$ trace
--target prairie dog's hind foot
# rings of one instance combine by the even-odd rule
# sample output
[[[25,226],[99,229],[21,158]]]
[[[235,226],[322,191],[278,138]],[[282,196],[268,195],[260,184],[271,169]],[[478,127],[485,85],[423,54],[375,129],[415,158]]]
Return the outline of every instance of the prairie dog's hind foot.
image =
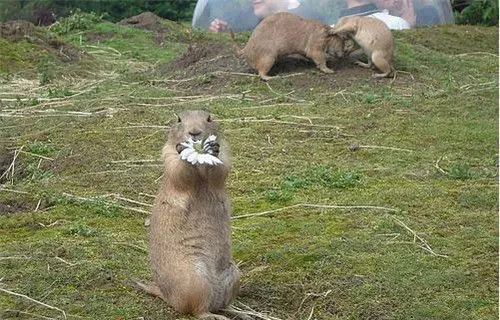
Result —
[[[354,63],[359,66],[365,68],[369,69],[370,67],[371,69],[372,65],[369,61],[369,63],[365,63],[359,60],[356,60]]]
[[[141,290],[146,293],[159,298],[163,300],[165,300],[163,295],[158,285],[157,285],[153,283],[145,284],[135,280],[131,280],[134,287]]]

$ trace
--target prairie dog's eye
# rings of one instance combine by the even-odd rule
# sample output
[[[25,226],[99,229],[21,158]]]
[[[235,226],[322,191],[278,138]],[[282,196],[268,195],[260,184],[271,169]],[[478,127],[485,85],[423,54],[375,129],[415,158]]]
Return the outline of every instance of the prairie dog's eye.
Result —
[[[207,118],[207,122],[211,122],[212,120],[211,116],[209,115]]]

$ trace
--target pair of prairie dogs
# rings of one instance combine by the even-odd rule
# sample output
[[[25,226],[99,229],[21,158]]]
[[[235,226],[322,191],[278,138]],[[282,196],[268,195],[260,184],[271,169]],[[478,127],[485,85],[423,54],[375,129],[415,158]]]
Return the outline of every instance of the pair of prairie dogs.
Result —
[[[342,57],[345,53],[344,40],[351,39],[364,51],[368,58],[368,63],[356,62],[361,66],[369,68],[373,65],[383,73],[374,74],[375,78],[391,76],[394,72],[393,62],[394,46],[392,34],[384,22],[375,18],[358,16],[343,17],[333,28],[317,20],[307,20],[295,15],[283,12],[272,15],[264,19],[254,30],[245,47],[241,49],[235,44],[236,53],[246,56],[251,66],[256,69],[263,80],[267,80],[271,78],[268,73],[277,59],[290,54],[300,54],[312,59],[320,70],[326,73],[335,72],[326,66],[328,58]],[[234,42],[234,33],[231,34]]]

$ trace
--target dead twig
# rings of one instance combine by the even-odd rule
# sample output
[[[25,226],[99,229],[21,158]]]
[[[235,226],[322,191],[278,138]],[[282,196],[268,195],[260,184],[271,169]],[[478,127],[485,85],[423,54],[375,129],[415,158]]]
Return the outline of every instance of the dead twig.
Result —
[[[347,89],[344,89],[334,94],[333,96],[341,95],[342,99],[343,98],[347,103],[348,101],[345,96],[344,93],[346,90]]]
[[[39,200],[34,211],[35,212],[37,212],[40,206],[42,199],[39,199]]]
[[[304,102],[302,103],[281,103],[275,104],[259,105],[248,107],[238,107],[239,110],[249,110],[267,108],[279,107],[292,106],[296,107],[303,106],[310,106],[314,104],[308,102]]]
[[[311,119],[322,119],[322,117],[308,117],[304,116],[288,115],[280,115],[283,117],[288,117],[292,118],[301,119],[307,120],[310,124],[314,124],[313,123]]]
[[[462,57],[470,55],[488,55],[493,57],[498,58],[498,55],[496,54],[491,53],[487,52],[471,52],[469,53],[456,54],[455,56],[458,57]]]
[[[230,56],[232,55],[219,55],[221,56],[216,56],[216,57],[205,61],[205,63],[216,61],[222,58],[232,57]]]
[[[120,205],[116,203],[114,203],[104,202],[105,205],[107,205],[126,210],[132,211],[149,215],[151,213],[150,212],[140,209],[133,207]],[[101,197],[92,198],[88,198],[77,196],[67,193],[63,192],[62,195],[71,199],[87,202],[96,203],[99,198],[103,198]],[[99,201],[99,203],[103,203],[102,201]]]
[[[274,317],[257,311],[239,301],[235,301],[232,305],[225,309],[222,310],[224,311],[239,315],[247,319],[250,316],[256,317],[260,319],[267,320],[281,320],[280,318]],[[239,307],[235,305],[236,303],[242,306],[243,307]]]
[[[37,154],[21,150],[18,152],[22,152],[21,153],[30,155],[46,160],[52,161],[55,159],[51,158]]]
[[[9,192],[20,194],[29,194],[29,192],[22,191],[10,189],[5,188],[6,185],[4,184],[5,185],[0,185],[0,191],[4,191]]]
[[[439,166],[439,162],[444,158],[442,157],[440,157],[436,162],[434,166],[438,171],[445,175],[449,175],[449,173],[444,170]]]
[[[98,46],[88,45],[84,45],[86,46],[82,46],[85,47],[98,49],[102,49],[109,50],[115,53],[119,56],[123,55],[119,52],[119,51],[114,48],[107,46],[108,47],[102,46]]]
[[[412,80],[416,80],[415,79],[412,73],[410,72],[399,70],[395,70],[394,76],[392,81],[391,82],[391,83],[395,81],[396,78],[398,73],[409,74]]]
[[[297,310],[296,314],[300,313],[301,310],[303,305],[308,298],[313,297],[327,297],[332,291],[333,290],[328,290],[328,291],[321,293],[306,293],[305,297],[302,300]],[[313,306],[310,314],[308,319],[310,319],[312,315],[314,310],[314,306]]]
[[[71,263],[57,256],[56,255],[55,259],[60,261],[72,267],[76,265],[78,264],[72,263]]]
[[[361,148],[365,148],[378,149],[382,149],[398,151],[413,152],[415,151],[408,149],[400,148],[385,146],[367,145],[359,145],[356,147]]]
[[[90,172],[82,175],[99,175],[110,174],[123,173],[128,172],[133,169],[131,168],[127,168],[129,169],[117,170],[110,170],[94,172]]]
[[[245,122],[243,123],[250,122],[269,122],[279,124],[291,125],[296,126],[316,127],[319,128],[330,128],[338,130],[340,130],[340,127],[336,126],[328,125],[322,125],[306,123],[295,122],[278,120],[274,119],[265,119],[243,118],[239,118],[241,119],[235,118],[237,119],[220,119],[219,122]]]
[[[144,81],[152,84],[156,83],[169,82],[178,83],[192,81],[198,79],[198,77],[191,77],[193,78],[177,79],[154,79]]]
[[[11,172],[11,176],[10,179],[12,184],[15,171],[15,163],[17,158],[24,147],[25,146],[22,146],[14,150],[14,155],[12,160],[10,164],[4,172],[0,177],[0,181],[3,177],[6,177],[8,180],[8,176],[9,172]]]
[[[256,77],[260,77],[259,75],[255,74],[246,73],[234,72],[220,71],[217,71],[210,73],[214,75],[220,74],[224,74],[237,75],[241,76]]]
[[[427,242],[426,240],[419,236],[416,232],[411,229],[404,223],[396,217],[392,217],[396,223],[403,227],[413,235],[413,243],[416,243],[416,240],[419,240],[421,244],[420,243],[420,247],[424,250],[427,251],[436,256],[441,257],[448,258],[448,256],[446,255],[440,254],[435,252],[430,246]]]
[[[389,240],[389,243],[397,239],[401,234],[399,233],[390,233],[388,234],[377,234],[377,236],[384,236],[391,237],[391,236],[394,237]]]
[[[232,220],[254,217],[269,215],[282,211],[299,207],[311,208],[328,209],[355,210],[376,210],[392,212],[399,212],[399,209],[389,208],[379,206],[357,205],[352,206],[340,205],[324,205],[316,204],[300,203],[297,204],[272,210],[262,212],[247,214],[239,215],[231,217]]]
[[[313,305],[311,309],[311,311],[307,319],[307,320],[311,320],[313,315],[315,306]]]
[[[10,309],[7,309],[3,311],[6,313],[12,313],[16,314],[25,315],[32,317],[51,320],[55,320],[57,319],[41,315],[36,314],[23,311]]]
[[[67,318],[65,311],[57,307],[52,306],[44,303],[35,299],[29,297],[29,296],[11,291],[6,289],[0,288],[0,291],[8,294],[26,299],[30,301],[38,304],[50,309],[59,311],[60,312],[63,314],[64,319],[68,319]]]
[[[131,199],[126,198],[121,196],[122,195],[117,194],[115,197],[116,200],[119,200],[127,202],[144,206],[148,207],[152,207],[153,205],[146,203],[141,202]]]
[[[296,91],[294,90],[293,90],[285,94],[280,93],[276,91],[272,88],[268,82],[265,82],[265,83],[269,90],[277,96],[281,98],[284,97],[286,97],[292,100],[302,102],[306,101],[307,100],[299,99],[295,98],[291,96],[290,95]]]
[[[496,81],[489,81],[491,82],[477,83],[463,85],[458,88],[461,90],[468,90],[474,87],[484,87],[492,84],[496,84]]]
[[[134,125],[130,126],[117,127],[113,128],[116,130],[123,129],[133,129],[138,128],[155,129],[168,129],[169,127],[169,126],[151,125]]]
[[[24,255],[22,256],[8,256],[0,257],[0,260],[18,260],[27,259],[31,259],[33,258]]]
[[[60,223],[59,219],[58,221],[57,219],[56,221],[48,225],[46,225],[40,222],[38,222],[38,226],[39,225],[45,228],[46,227],[51,227],[56,225]]]
[[[157,197],[154,195],[143,193],[139,193],[139,195],[148,197],[154,199]]]
[[[162,160],[158,159],[134,159],[130,160],[114,160],[110,162],[114,164],[123,163],[134,163],[132,164],[144,163],[159,162]]]

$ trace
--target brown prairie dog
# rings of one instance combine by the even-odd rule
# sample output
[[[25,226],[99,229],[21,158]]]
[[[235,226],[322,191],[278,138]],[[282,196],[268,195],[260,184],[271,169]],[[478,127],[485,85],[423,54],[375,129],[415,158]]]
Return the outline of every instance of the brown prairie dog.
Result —
[[[164,176],[153,207],[150,226],[149,251],[150,265],[153,272],[154,284],[147,285],[136,283],[144,290],[164,300],[180,313],[194,315],[200,318],[227,319],[214,313],[225,308],[232,302],[239,290],[239,271],[231,258],[230,223],[231,208],[225,187],[225,182],[231,167],[229,150],[222,136],[218,125],[206,111],[184,111],[179,116],[179,122],[172,126],[168,140],[163,150],[164,166]],[[214,148],[216,155],[223,163],[215,166],[200,164],[193,165],[180,159],[179,154],[184,147],[180,143],[191,137],[197,141],[209,135],[216,135],[217,139]]]
[[[320,70],[326,73],[333,73],[334,71],[327,67],[326,63],[329,56],[343,57],[343,39],[330,33],[331,27],[317,20],[310,20],[304,19],[291,13],[281,12],[272,15],[264,19],[254,30],[249,40],[244,48],[240,49],[235,45],[236,51],[240,54],[246,56],[251,66],[258,71],[260,77],[264,80],[272,78],[267,75],[277,59],[284,56],[294,54],[300,54],[312,59]]]
[[[393,66],[394,44],[393,38],[391,32],[384,22],[376,18],[360,16],[343,17],[332,29],[333,34],[350,37],[361,47],[368,57],[368,63],[364,63],[360,61],[355,62],[360,66],[369,68],[373,65],[379,69],[382,73],[377,73],[373,75],[374,78],[387,77],[392,76],[395,70]]]

